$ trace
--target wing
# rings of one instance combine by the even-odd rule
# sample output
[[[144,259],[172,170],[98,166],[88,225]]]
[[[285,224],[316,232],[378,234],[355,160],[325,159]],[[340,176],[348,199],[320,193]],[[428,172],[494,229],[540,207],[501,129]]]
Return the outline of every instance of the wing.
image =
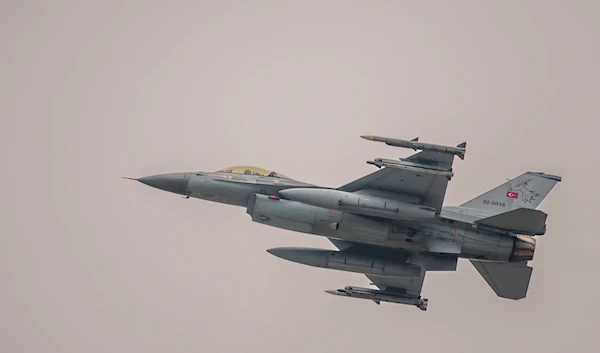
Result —
[[[426,271],[422,269],[420,278],[408,278],[386,277],[367,275],[367,276],[372,282],[376,286],[382,291],[386,291],[400,293],[416,297],[420,297],[421,292],[424,281]]]
[[[402,160],[404,162],[413,163],[410,169],[406,169],[406,165],[395,167],[391,164],[375,172],[343,186],[337,189],[342,191],[353,192],[365,189],[374,189],[391,192],[415,196],[421,200],[419,204],[434,208],[440,213],[445,195],[448,181],[448,177],[439,174],[440,168],[450,171],[453,161],[454,155],[450,154],[427,151],[423,151]],[[428,166],[438,168],[430,170],[421,166]]]
[[[420,297],[426,271],[423,266],[419,278],[409,278],[387,277],[371,275],[365,275],[370,279],[373,284],[383,291],[395,292],[395,293],[408,295],[412,297]],[[329,239],[340,251],[354,247],[361,248],[364,246],[350,242],[334,239]],[[409,252],[406,250],[406,256],[409,257]]]

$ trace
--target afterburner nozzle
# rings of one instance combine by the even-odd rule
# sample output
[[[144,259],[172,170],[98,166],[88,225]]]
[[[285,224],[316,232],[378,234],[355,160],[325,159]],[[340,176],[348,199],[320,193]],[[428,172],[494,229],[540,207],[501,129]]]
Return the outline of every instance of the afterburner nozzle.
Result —
[[[522,261],[529,261],[533,259],[535,251],[536,243],[536,239],[531,236],[522,235],[518,235],[515,241],[515,245],[513,253],[510,260],[519,262]]]

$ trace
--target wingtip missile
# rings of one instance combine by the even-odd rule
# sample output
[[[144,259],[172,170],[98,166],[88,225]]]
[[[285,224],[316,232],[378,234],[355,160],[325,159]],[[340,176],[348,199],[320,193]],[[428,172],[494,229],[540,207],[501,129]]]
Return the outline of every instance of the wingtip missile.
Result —
[[[420,143],[418,137],[411,140],[396,139],[370,135],[362,135],[361,138],[371,141],[382,142],[390,146],[408,148],[415,150],[432,151],[457,155],[459,158],[464,159],[466,152],[466,141],[454,147],[421,142]]]

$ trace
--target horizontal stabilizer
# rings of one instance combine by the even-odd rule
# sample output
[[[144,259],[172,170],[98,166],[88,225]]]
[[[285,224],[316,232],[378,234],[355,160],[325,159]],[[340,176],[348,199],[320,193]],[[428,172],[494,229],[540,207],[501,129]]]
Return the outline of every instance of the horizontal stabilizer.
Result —
[[[476,224],[512,231],[516,233],[531,235],[540,235],[545,233],[545,225],[547,214],[542,211],[524,208],[519,208],[503,213],[502,213],[475,221]]]
[[[516,300],[526,297],[531,276],[533,269],[524,262],[510,263],[484,262],[471,260],[471,262],[477,270],[499,297]]]

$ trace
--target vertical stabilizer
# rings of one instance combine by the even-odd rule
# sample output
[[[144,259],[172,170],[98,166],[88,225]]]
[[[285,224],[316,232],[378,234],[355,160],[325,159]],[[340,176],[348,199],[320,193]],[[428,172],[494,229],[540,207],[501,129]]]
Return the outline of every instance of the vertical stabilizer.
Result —
[[[561,176],[556,176],[542,173],[532,172],[527,172],[465,203],[461,206],[485,211],[488,214],[493,215],[502,213],[519,208],[535,209],[549,193],[556,184],[562,180]]]

